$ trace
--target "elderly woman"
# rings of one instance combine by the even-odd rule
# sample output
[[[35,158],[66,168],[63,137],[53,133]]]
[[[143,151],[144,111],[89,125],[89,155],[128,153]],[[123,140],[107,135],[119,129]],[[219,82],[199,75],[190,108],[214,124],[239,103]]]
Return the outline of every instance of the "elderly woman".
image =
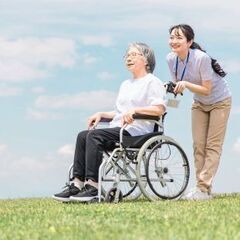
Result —
[[[133,114],[137,113],[158,116],[162,115],[165,111],[165,90],[162,82],[152,74],[155,67],[155,58],[153,50],[144,43],[131,43],[128,48],[124,59],[127,69],[131,72],[132,77],[122,83],[118,95],[115,105],[115,110],[108,112],[99,112],[90,117],[88,121],[88,130],[80,132],[78,135],[76,144],[73,168],[73,179],[71,185],[66,188],[63,192],[54,195],[53,198],[60,201],[65,202],[73,200],[83,202],[89,201],[96,197],[98,193],[98,170],[102,160],[103,151],[106,147],[107,142],[119,140],[120,129],[125,123],[129,124],[122,133],[127,136],[136,136],[146,134],[153,131],[153,124],[138,120],[133,122]],[[107,118],[112,119],[109,128],[99,129],[93,129],[102,118]]]

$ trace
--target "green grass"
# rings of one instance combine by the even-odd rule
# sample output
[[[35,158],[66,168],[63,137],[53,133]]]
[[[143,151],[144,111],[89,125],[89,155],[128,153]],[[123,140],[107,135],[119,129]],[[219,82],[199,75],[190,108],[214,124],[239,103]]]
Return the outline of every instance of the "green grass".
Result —
[[[48,239],[65,239],[69,240],[76,239],[90,240],[107,239],[113,240],[122,239],[126,240],[131,239],[135,239],[140,240],[144,239],[151,240],[165,239],[182,240],[190,239],[197,240],[210,239],[225,240],[223,239],[235,240],[240,239],[240,194],[232,194],[219,196],[210,201],[201,202],[179,201],[165,201],[149,202],[143,199],[136,201],[130,201],[117,204],[63,204],[50,199],[30,199],[0,200],[0,240],[7,239],[12,240],[25,239],[23,240]]]

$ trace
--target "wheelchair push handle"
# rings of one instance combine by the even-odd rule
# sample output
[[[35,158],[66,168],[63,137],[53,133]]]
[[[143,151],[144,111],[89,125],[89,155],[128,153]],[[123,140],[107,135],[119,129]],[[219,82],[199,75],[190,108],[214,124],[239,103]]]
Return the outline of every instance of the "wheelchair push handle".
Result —
[[[175,98],[177,95],[178,94],[174,92],[174,88],[176,87],[176,83],[175,83],[171,81],[168,82],[164,84],[164,85],[166,89],[167,94],[168,93],[170,93],[174,94]],[[181,97],[183,94],[184,93],[180,93]]]

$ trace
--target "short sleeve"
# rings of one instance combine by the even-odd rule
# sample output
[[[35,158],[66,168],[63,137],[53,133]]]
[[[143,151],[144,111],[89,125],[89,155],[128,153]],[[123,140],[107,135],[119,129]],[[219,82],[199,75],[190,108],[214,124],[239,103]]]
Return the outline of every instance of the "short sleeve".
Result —
[[[158,79],[153,79],[149,85],[148,92],[148,103],[150,106],[163,105],[165,108],[166,110],[166,91],[164,86],[162,82]]]
[[[166,58],[170,73],[171,77],[171,81],[175,82],[176,80],[175,74],[175,70],[174,67],[175,69],[174,62],[176,61],[174,61],[176,57],[171,53],[169,53]]]
[[[212,80],[213,76],[213,69],[211,63],[211,58],[206,54],[204,54],[201,58],[199,72],[200,70],[200,75],[202,80]]]

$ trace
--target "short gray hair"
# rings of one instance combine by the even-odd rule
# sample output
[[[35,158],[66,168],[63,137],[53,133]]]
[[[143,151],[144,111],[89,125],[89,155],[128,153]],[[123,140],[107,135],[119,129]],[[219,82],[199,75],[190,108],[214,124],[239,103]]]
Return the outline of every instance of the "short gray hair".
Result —
[[[147,72],[153,73],[155,66],[155,57],[154,52],[147,44],[138,42],[133,42],[135,43],[130,43],[128,48],[127,51],[128,52],[130,48],[134,47],[135,48],[136,48],[142,53],[145,58],[147,62],[147,67],[146,65]]]

